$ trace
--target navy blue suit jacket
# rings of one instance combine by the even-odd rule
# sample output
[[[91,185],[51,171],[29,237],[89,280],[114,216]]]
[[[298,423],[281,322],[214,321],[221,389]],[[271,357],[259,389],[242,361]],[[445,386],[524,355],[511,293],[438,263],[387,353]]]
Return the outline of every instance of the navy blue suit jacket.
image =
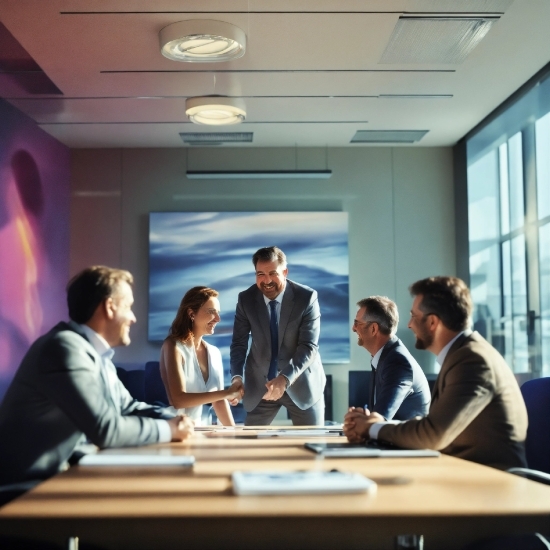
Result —
[[[386,419],[406,420],[414,417],[427,415],[430,403],[430,389],[424,372],[405,346],[397,337],[393,337],[385,345],[376,369],[375,382],[376,393],[374,407],[370,403],[372,410],[380,414]]]

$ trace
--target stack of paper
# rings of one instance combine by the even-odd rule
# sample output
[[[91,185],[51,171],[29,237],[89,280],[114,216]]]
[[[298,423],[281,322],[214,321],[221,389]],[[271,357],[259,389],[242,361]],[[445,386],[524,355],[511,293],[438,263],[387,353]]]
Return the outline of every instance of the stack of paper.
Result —
[[[336,471],[253,471],[245,472],[237,471],[232,474],[233,489],[236,495],[289,495],[335,493],[358,493],[373,492],[377,489],[375,482],[359,474]]]
[[[284,429],[282,430],[269,430],[258,432],[257,438],[268,438],[272,437],[289,438],[305,438],[318,437],[322,438],[331,437],[337,437],[342,436],[342,431],[337,429],[322,429],[288,430]]]
[[[194,456],[184,455],[159,455],[137,454],[119,454],[102,453],[98,454],[89,454],[82,457],[78,463],[81,466],[176,466],[189,467],[193,466],[195,460]]]

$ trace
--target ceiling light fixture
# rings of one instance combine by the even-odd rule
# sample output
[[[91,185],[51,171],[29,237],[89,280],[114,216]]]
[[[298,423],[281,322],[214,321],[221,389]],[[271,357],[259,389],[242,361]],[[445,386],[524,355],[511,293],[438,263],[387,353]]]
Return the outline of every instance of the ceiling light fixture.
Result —
[[[222,21],[193,19],[177,22],[164,27],[159,33],[161,53],[169,59],[177,61],[196,62],[221,62],[240,58],[244,55],[246,47],[246,36],[243,30],[236,26]]]
[[[242,123],[246,117],[245,103],[240,99],[215,96],[208,97],[200,97],[190,98],[186,100],[186,114],[194,124],[212,125],[228,125]]]

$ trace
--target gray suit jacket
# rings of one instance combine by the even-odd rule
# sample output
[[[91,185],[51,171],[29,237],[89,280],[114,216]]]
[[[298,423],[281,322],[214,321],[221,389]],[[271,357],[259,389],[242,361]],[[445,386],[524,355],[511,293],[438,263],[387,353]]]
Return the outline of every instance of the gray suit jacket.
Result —
[[[72,325],[62,322],[36,341],[27,352],[0,406],[0,485],[42,480],[54,475],[69,458],[84,433],[92,443],[102,448],[153,444],[159,440],[158,423],[151,418],[170,418],[175,416],[165,409],[139,402],[133,399],[123,385],[119,381],[120,407],[116,406],[101,374],[101,359],[84,335],[76,331]]]
[[[478,333],[464,334],[451,346],[437,379],[428,416],[422,419],[413,419],[397,425],[386,425],[381,428],[378,437],[402,447],[436,449],[448,454],[501,469],[526,466],[524,446],[527,428],[527,414],[524,402],[514,375],[500,354]]]
[[[416,416],[425,416],[428,412],[430,401],[430,389],[424,372],[405,346],[398,338],[393,337],[385,345],[376,368],[375,383],[376,393],[374,406],[372,410],[380,414],[386,419],[407,420]]]
[[[303,410],[310,408],[322,397],[326,379],[318,349],[318,341],[320,329],[320,311],[316,291],[287,279],[285,292],[282,300],[278,332],[279,351],[278,356],[278,370],[287,377],[290,383],[287,393],[296,405]],[[271,355],[271,343],[269,314],[262,293],[255,284],[239,294],[236,310],[230,356],[232,376],[244,374],[245,392],[243,403],[245,410],[251,411],[258,405],[266,391],[266,383]],[[248,350],[250,334],[253,339]]]

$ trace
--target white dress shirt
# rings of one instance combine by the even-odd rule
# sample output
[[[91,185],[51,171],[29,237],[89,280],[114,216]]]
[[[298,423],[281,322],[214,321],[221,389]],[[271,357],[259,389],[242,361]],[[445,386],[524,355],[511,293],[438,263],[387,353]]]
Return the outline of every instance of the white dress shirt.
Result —
[[[271,309],[270,302],[273,301],[277,302],[276,306],[275,306],[277,318],[277,325],[279,325],[281,309],[281,306],[285,290],[286,290],[286,283],[285,287],[281,293],[277,297],[272,300],[263,295],[264,301],[266,305],[268,313],[268,317],[271,318]]]

